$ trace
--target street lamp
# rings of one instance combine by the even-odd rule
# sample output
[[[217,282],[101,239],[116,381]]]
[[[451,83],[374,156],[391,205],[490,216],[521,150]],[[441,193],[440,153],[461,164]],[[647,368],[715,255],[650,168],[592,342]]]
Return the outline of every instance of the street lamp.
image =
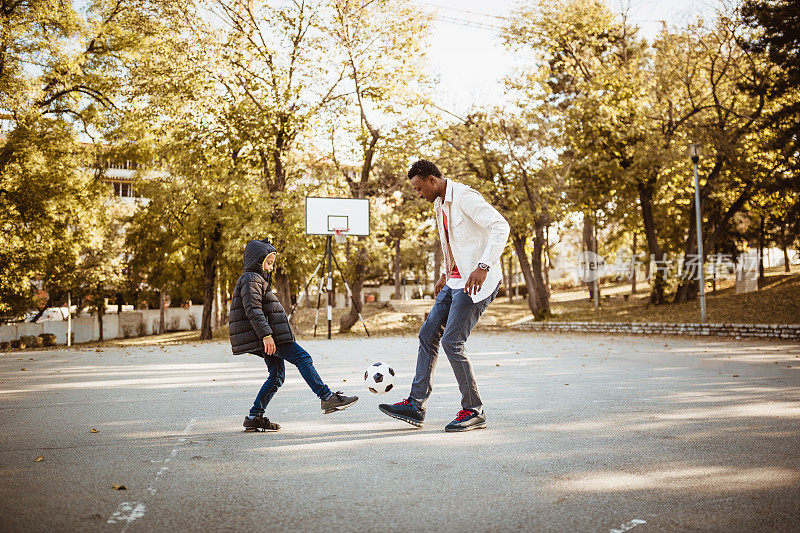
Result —
[[[699,269],[700,289],[701,323],[705,323],[706,319],[705,284],[704,271],[704,260],[702,232],[702,223],[699,186],[698,169],[698,165],[700,154],[700,145],[696,143],[691,143],[688,148],[690,157],[693,163],[694,169],[695,203],[697,234],[697,245]]]

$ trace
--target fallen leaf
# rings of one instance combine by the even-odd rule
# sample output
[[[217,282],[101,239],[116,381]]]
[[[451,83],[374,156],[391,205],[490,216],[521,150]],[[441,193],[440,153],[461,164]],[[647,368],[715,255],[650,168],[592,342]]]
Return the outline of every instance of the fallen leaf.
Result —
[[[113,490],[127,490],[127,487],[123,485],[119,484],[114,484],[112,487]]]
[[[733,377],[739,377],[739,375],[738,374],[734,374],[734,375],[731,376]]]
[[[40,462],[44,461],[44,457],[43,456],[39,456],[34,459],[35,462]]]
[[[567,386],[570,384],[566,383],[563,385]]]
[[[496,367],[500,367],[500,364],[498,363],[497,362]]]
[[[22,368],[19,370],[23,371],[27,371],[27,369],[26,368]]]
[[[98,430],[97,430],[93,428],[89,430],[92,432],[90,433],[98,433]]]

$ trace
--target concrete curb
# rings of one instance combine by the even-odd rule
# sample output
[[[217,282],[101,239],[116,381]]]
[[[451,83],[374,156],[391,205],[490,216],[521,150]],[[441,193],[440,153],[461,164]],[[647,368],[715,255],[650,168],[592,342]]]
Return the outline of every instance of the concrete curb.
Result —
[[[634,334],[675,335],[706,336],[716,336],[742,338],[766,338],[800,340],[800,324],[737,324],[657,323],[588,322],[556,322],[552,321],[536,322],[532,320],[513,325],[512,329],[535,331]]]

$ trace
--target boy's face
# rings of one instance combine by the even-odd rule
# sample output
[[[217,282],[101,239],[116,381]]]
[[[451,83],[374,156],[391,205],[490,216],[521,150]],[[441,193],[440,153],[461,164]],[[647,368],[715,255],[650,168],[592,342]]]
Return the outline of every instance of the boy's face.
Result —
[[[276,254],[272,253],[265,258],[262,266],[265,271],[272,271],[273,269],[276,257]]]

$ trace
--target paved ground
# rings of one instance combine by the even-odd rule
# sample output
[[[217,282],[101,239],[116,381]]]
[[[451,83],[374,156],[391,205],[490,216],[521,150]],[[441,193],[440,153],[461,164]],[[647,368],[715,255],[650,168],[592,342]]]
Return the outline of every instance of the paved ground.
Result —
[[[462,434],[443,433],[443,427],[458,411],[457,389],[447,359],[441,359],[424,429],[418,430],[378,413],[379,401],[398,401],[409,387],[416,349],[415,338],[304,341],[329,385],[361,396],[360,402],[345,412],[325,416],[293,367],[267,414],[284,426],[279,433],[244,434],[239,425],[265,375],[259,358],[229,355],[226,343],[45,351],[0,355],[0,531],[213,531],[508,531],[711,531],[800,529],[800,345],[776,342],[518,334],[474,335],[469,344],[486,407],[490,428]],[[365,365],[375,359],[391,363],[398,370],[398,393],[381,397],[368,393],[359,379]]]

